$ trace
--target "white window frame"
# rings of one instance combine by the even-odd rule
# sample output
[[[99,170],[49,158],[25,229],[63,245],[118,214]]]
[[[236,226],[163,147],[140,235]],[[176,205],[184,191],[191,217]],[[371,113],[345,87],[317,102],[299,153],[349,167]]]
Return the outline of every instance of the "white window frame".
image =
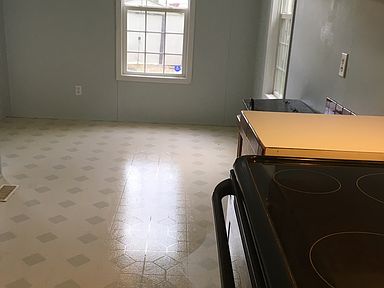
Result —
[[[184,12],[184,35],[182,69],[183,73],[179,75],[173,74],[163,74],[137,73],[129,73],[125,71],[126,63],[125,65],[126,57],[126,34],[124,30],[126,24],[127,6],[124,5],[124,0],[116,0],[116,76],[117,80],[124,81],[152,82],[157,83],[168,83],[187,84],[191,83],[192,77],[193,49],[194,27],[194,22],[195,0],[189,0],[189,9],[168,8],[146,7],[141,8],[139,7],[129,7],[130,10],[163,12],[165,10],[173,12]]]
[[[284,98],[284,95],[279,95],[276,93],[274,91],[275,74],[279,40],[281,23],[280,20],[281,17],[290,17],[290,15],[294,16],[295,11],[293,11],[293,14],[282,14],[281,11],[282,0],[272,0],[271,2],[270,15],[269,19],[267,37],[266,56],[265,60],[263,81],[262,94],[264,98],[275,99],[279,99]],[[291,38],[293,30],[291,26]],[[289,54],[287,59],[289,61]],[[292,22],[292,26],[295,24]],[[289,68],[287,65],[287,70]]]

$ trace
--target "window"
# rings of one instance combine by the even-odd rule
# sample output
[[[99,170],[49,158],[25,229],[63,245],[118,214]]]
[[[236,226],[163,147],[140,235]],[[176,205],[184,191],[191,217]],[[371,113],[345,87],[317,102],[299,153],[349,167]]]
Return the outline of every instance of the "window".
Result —
[[[117,30],[117,80],[123,80],[187,83],[191,80],[193,28],[191,0],[118,0],[117,9],[118,9]]]
[[[263,89],[263,93],[271,96],[275,98],[284,98],[287,75],[292,29],[293,17],[295,0],[274,0],[271,5],[271,16],[269,26],[268,34],[267,53]]]
[[[288,60],[289,56],[290,44],[292,25],[294,2],[293,0],[282,0],[281,4],[279,24],[279,32],[277,48],[277,53],[275,67],[274,79],[273,94],[279,98],[283,98],[285,90],[285,84],[287,76]]]

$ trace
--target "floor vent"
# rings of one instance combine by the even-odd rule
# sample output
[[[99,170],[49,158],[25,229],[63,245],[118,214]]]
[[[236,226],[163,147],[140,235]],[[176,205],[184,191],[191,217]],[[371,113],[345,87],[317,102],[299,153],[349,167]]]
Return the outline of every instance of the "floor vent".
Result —
[[[13,193],[16,189],[17,189],[18,185],[9,185],[5,184],[0,186],[0,202],[6,202],[8,199]]]

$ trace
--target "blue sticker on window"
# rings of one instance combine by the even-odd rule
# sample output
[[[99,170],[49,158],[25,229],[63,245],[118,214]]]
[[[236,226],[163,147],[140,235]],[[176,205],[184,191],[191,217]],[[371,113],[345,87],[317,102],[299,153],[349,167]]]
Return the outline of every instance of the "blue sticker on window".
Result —
[[[174,68],[175,71],[177,72],[181,71],[181,65],[175,65]]]

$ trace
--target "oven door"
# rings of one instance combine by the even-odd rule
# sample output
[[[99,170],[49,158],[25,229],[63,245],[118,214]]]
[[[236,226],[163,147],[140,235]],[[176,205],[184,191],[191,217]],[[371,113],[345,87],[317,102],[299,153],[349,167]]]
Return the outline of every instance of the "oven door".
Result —
[[[242,288],[255,287],[260,288],[267,287],[260,260],[257,250],[249,225],[245,208],[245,204],[238,184],[234,172],[231,170],[231,179],[224,180],[216,187],[212,197],[215,225],[220,270],[221,282],[223,288],[234,288],[232,287]],[[225,221],[222,203],[222,199],[228,196],[227,217]]]

